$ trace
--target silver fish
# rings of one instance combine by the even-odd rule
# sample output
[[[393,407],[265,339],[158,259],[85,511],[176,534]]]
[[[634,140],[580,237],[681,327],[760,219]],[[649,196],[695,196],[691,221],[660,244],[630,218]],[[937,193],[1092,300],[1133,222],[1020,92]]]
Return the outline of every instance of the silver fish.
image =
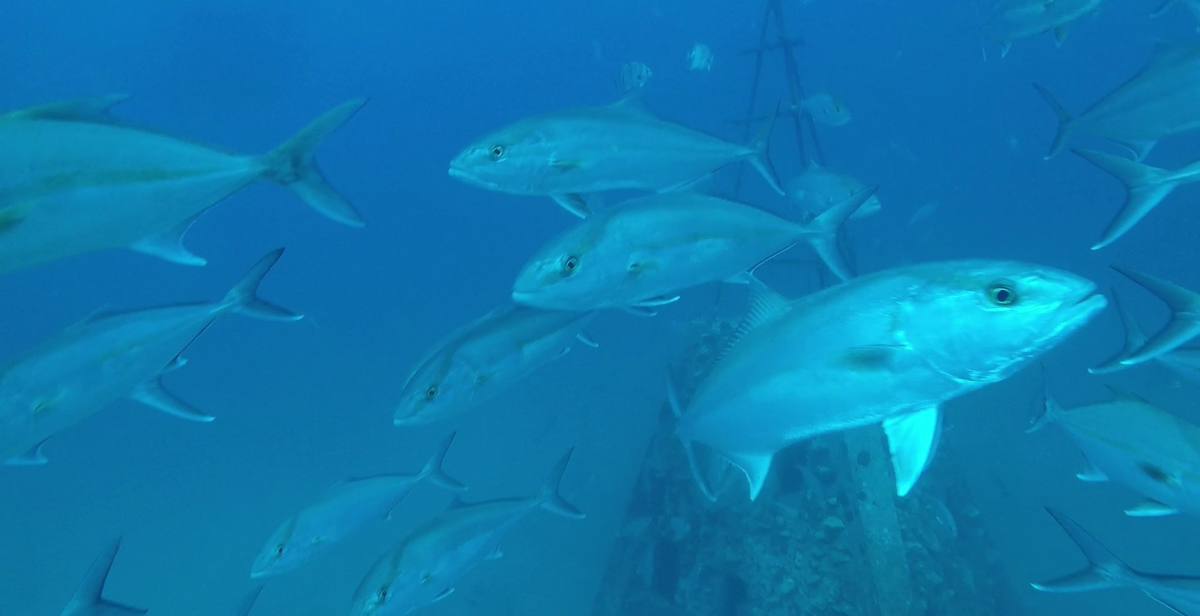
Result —
[[[62,611],[60,616],[140,616],[146,614],[148,610],[118,603],[103,598],[103,590],[121,543],[120,539],[116,539],[93,563],[72,597]]]
[[[513,301],[549,309],[570,310],[593,310],[608,308],[645,311],[677,299],[680,291],[704,283],[718,281],[742,282],[750,269],[802,241],[810,243],[834,273],[845,280],[853,275],[837,247],[837,234],[843,222],[874,194],[873,187],[851,196],[806,224],[795,223],[754,207],[714,197],[684,193],[670,193],[639,198],[594,214],[547,244],[522,268],[513,286]]]
[[[1043,592],[1071,593],[1114,588],[1130,588],[1140,590],[1149,597],[1181,616],[1200,616],[1200,577],[1194,576],[1166,575],[1141,572],[1128,566],[1076,522],[1061,512],[1047,507],[1047,511],[1071,538],[1088,560],[1088,566],[1081,571],[1045,582],[1032,584],[1033,588]]]
[[[1080,480],[1090,482],[1115,481],[1131,489],[1147,500],[1126,511],[1127,515],[1140,517],[1170,515],[1182,511],[1200,517],[1200,427],[1158,408],[1135,395],[1112,388],[1112,401],[1066,410],[1046,394],[1042,414],[1028,431],[1034,432],[1050,422],[1059,425],[1083,452],[1090,465],[1086,471],[1076,474]]]
[[[163,372],[185,365],[180,354],[219,317],[232,312],[270,320],[293,321],[302,317],[258,299],[256,292],[260,282],[284,252],[281,248],[263,257],[220,302],[169,306],[122,313],[95,315],[69,328],[0,369],[0,459],[15,465],[38,465],[47,462],[41,451],[46,439],[92,416],[123,397],[131,398],[161,412],[192,421],[205,422],[214,420],[171,394],[161,384]]]
[[[401,401],[394,413],[394,426],[424,425],[453,417],[487,400],[547,363],[564,354],[577,342],[593,347],[597,345],[583,330],[595,313],[547,311],[518,305],[510,305],[493,311],[458,330],[440,343],[412,372],[401,393]]]
[[[539,508],[573,519],[582,519],[585,515],[559,495],[561,480],[574,449],[560,459],[540,493],[531,499],[501,499],[471,504],[456,503],[451,509],[414,532],[397,547],[383,555],[368,572],[354,594],[352,616],[401,616],[449,596],[459,580],[479,563],[502,556],[498,546],[506,533],[528,514]]]
[[[696,42],[687,57],[690,71],[710,71],[713,63],[713,55],[710,48],[706,45]]]
[[[1095,150],[1076,148],[1072,151],[1113,175],[1123,183],[1127,190],[1127,199],[1098,242],[1092,246],[1092,250],[1103,248],[1123,236],[1179,186],[1200,181],[1200,159],[1174,171],[1158,168]]]
[[[810,161],[809,165],[801,175],[788,182],[785,188],[788,198],[795,207],[814,216],[820,215],[836,204],[867,188],[867,185],[851,176],[820,165],[815,161]],[[850,216],[850,220],[857,220],[874,215],[881,211],[882,207],[878,196],[873,195]]]
[[[520,120],[486,136],[465,148],[450,162],[449,175],[479,188],[520,195],[548,196],[573,213],[583,217],[591,212],[584,195],[613,190],[665,191],[679,188],[735,162],[749,161],[781,196],[784,192],[767,154],[773,116],[755,141],[745,147],[657,117],[641,107],[635,96],[608,106],[567,110]]]
[[[1011,376],[1030,360],[1055,347],[1105,307],[1106,300],[1090,281],[1057,269],[1015,262],[974,260],[928,263],[892,269],[861,277],[790,302],[755,282],[753,303],[737,341],[699,387],[684,413],[672,391],[670,399],[680,418],[677,431],[692,461],[691,446],[699,442],[716,450],[746,474],[752,500],[759,495],[776,452],[797,441],[850,428],[882,423],[889,444],[899,495],[907,494],[928,464],[940,430],[940,407],[944,402]]]
[[[0,116],[0,211],[0,274],[104,248],[129,248],[179,264],[203,265],[206,261],[184,249],[182,238],[195,219],[219,202],[262,177],[286,187],[320,213],[350,226],[364,226],[360,215],[329,186],[314,162],[314,151],[322,140],[356,113],[365,100],[350,101],[326,113],[273,151],[261,156],[239,155],[123,124],[107,114],[108,108],[127,97],[113,96],[48,104]]]
[[[443,460],[455,436],[453,433],[443,440],[433,455],[418,474],[395,474],[346,479],[326,492],[319,500],[280,524],[260,551],[253,564],[250,576],[256,578],[279,574],[296,569],[368,523],[390,517],[391,513],[421,480],[428,478],[441,488],[457,491],[466,490],[465,485],[445,474],[442,468]]]
[[[802,112],[809,114],[816,122],[831,126],[842,126],[849,123],[852,119],[852,115],[849,109],[839,98],[827,92],[820,92],[804,99],[800,106]]]
[[[1200,44],[1173,44],[1159,43],[1153,56],[1136,75],[1106,95],[1076,118],[1067,112],[1049,91],[1039,85],[1033,84],[1058,117],[1059,127],[1046,159],[1054,156],[1063,148],[1069,139],[1078,134],[1086,134],[1110,140],[1129,149],[1138,161],[1142,161],[1156,143],[1164,137],[1200,128]]]
[[[1166,325],[1137,348],[1129,351],[1116,361],[1126,366],[1134,365],[1152,360],[1172,353],[1200,334],[1200,295],[1173,283],[1129,268],[1110,266],[1115,270],[1152,293],[1164,302],[1172,312],[1172,316]]]
[[[1057,45],[1061,46],[1072,24],[1080,18],[1096,10],[1104,0],[1006,0],[998,5],[983,30],[984,35],[1001,46],[1001,58],[1006,55],[1015,41],[1036,36],[1053,31]]]
[[[653,75],[652,70],[644,63],[637,61],[631,61],[623,64],[615,77],[615,82],[622,93],[629,93],[644,87],[648,84]]]

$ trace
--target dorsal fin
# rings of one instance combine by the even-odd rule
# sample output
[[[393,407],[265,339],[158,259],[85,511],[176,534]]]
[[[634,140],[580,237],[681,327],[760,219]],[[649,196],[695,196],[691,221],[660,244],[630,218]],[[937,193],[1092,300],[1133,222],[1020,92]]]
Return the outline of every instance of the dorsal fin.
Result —
[[[790,304],[787,299],[780,295],[753,276],[747,276],[751,291],[750,306],[748,311],[740,323],[736,331],[716,358],[717,362],[721,361],[747,334],[766,322],[774,319],[790,310]]]
[[[1117,401],[1129,402],[1153,406],[1150,402],[1138,395],[1107,383],[1106,387],[1110,392],[1114,400]]]
[[[649,110],[645,104],[642,89],[638,89],[618,101],[607,106],[609,110],[616,111],[649,118],[656,118],[655,114]]]
[[[110,108],[130,98],[128,94],[113,94],[101,96],[90,97],[53,102],[13,111],[3,115],[0,119],[29,120],[54,120],[114,124],[118,121],[108,113]]]

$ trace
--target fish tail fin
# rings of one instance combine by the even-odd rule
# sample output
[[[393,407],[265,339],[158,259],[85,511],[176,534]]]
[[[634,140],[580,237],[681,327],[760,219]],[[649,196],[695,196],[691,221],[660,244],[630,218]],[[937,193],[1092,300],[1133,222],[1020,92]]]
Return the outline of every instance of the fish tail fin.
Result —
[[[758,135],[748,146],[752,151],[748,160],[775,191],[782,196],[786,194],[781,181],[771,161],[769,145],[774,126],[779,114],[779,104],[777,106]]]
[[[861,190],[833,206],[804,225],[808,240],[821,259],[834,274],[844,281],[854,277],[854,273],[839,245],[838,238],[843,224],[877,191],[877,187],[870,187]]]
[[[300,320],[303,316],[260,299],[256,294],[263,279],[283,254],[284,248],[279,248],[266,255],[255,264],[237,285],[228,292],[223,301],[224,306],[234,311],[245,315],[268,320],[281,321],[293,321]]]
[[[1048,380],[1045,365],[1041,363],[1041,369],[1043,377],[1043,391],[1041,397],[1041,407],[1028,428],[1026,429],[1026,433],[1032,433],[1040,430],[1055,419],[1063,408],[1049,395]]]
[[[424,466],[421,472],[421,477],[429,477],[434,484],[444,489],[455,491],[463,491],[467,489],[467,485],[453,478],[444,472],[443,467],[444,459],[456,435],[456,431],[449,435],[440,443],[438,448]]]
[[[684,450],[689,469],[702,494],[711,502],[716,502],[717,498],[708,485],[699,469],[692,443],[680,435],[680,442]],[[677,424],[682,418],[682,412],[674,379],[668,374],[667,383],[667,398],[668,404]]]
[[[1058,101],[1051,92],[1042,86],[1036,83],[1032,85],[1055,113],[1058,121],[1058,126],[1056,134],[1048,153],[1044,158],[1049,159],[1061,151],[1070,135],[1073,131],[1074,119]]]
[[[289,189],[312,208],[328,218],[353,227],[363,227],[366,223],[354,207],[336,192],[326,180],[315,163],[315,151],[323,139],[338,129],[346,122],[366,103],[367,99],[357,99],[345,103],[327,112],[302,129],[287,141],[264,156],[265,176]]]
[[[1073,148],[1073,152],[1111,174],[1125,184],[1128,194],[1127,200],[1107,228],[1099,241],[1091,249],[1097,250],[1108,245],[1126,233],[1173,191],[1180,183],[1170,171],[1099,151],[1083,148]]]
[[[259,585],[247,593],[230,616],[248,616],[251,610],[264,587],[263,585]]]
[[[1115,309],[1120,319],[1124,332],[1124,343],[1121,349],[1116,354],[1095,367],[1087,369],[1092,374],[1108,374],[1128,367],[1120,362],[1144,346],[1148,339],[1144,331],[1129,310],[1119,298],[1115,288],[1110,291]]]
[[[121,543],[119,537],[93,563],[70,601],[67,611],[78,616],[140,616],[145,614],[148,610],[125,605],[108,600],[103,597],[103,590]]]
[[[559,460],[551,472],[538,497],[541,507],[561,516],[576,519],[583,519],[585,514],[561,496],[560,491],[562,479],[574,450],[572,446]]]
[[[1148,361],[1173,350],[1200,334],[1200,295],[1169,281],[1163,280],[1135,270],[1113,265],[1113,269],[1135,282],[1155,295],[1166,304],[1173,313],[1168,324],[1151,337],[1146,343],[1121,361],[1125,365],[1132,365]]]
[[[1045,582],[1031,584],[1036,589],[1042,591],[1068,593],[1135,585],[1140,574],[1133,570],[1072,519],[1048,506],[1047,511],[1056,521],[1076,544],[1089,562],[1088,567],[1071,574]]]

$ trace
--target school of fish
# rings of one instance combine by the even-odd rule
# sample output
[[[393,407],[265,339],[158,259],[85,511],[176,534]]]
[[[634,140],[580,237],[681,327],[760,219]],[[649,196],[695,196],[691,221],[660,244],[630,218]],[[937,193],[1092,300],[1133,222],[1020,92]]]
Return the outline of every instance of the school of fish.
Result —
[[[833,128],[853,121],[841,99],[821,91],[766,115],[755,139],[739,144],[658,116],[642,103],[650,68],[631,61],[616,76],[627,97],[604,105],[544,111],[486,132],[448,161],[448,177],[486,191],[548,198],[575,216],[511,274],[511,301],[449,333],[413,367],[394,405],[392,424],[398,428],[434,424],[478,410],[572,348],[598,346],[585,329],[602,312],[653,317],[707,283],[749,290],[749,308],[732,341],[685,405],[668,378],[663,391],[676,417],[676,435],[702,495],[715,501],[720,495],[702,467],[715,455],[743,475],[749,500],[769,497],[772,459],[795,442],[854,428],[879,426],[886,438],[897,496],[909,495],[935,457],[946,402],[1010,378],[1080,332],[1112,301],[1127,335],[1120,351],[1090,370],[1101,376],[1149,363],[1196,373],[1200,359],[1200,293],[1123,265],[1113,270],[1163,301],[1172,318],[1149,337],[1112,291],[1110,300],[1094,282],[1049,265],[978,258],[911,264],[858,275],[838,242],[847,222],[871,217],[884,209],[875,187],[814,161],[785,183],[772,163],[768,148],[775,119],[788,113]],[[265,155],[237,154],[138,126],[112,114],[125,95],[48,102],[0,116],[0,275],[118,247],[190,267],[207,263],[184,247],[184,234],[203,213],[261,178],[280,185],[320,214],[343,225],[362,227],[365,218],[333,188],[315,163],[316,148],[363,108],[365,98],[337,105]],[[269,252],[219,300],[89,315],[0,368],[0,456],[10,468],[51,464],[55,439],[125,397],[180,419],[204,424],[215,418],[167,391],[161,376],[184,366],[189,346],[226,313],[288,323],[303,317],[258,297],[258,286],[285,251]],[[456,496],[446,510],[379,554],[347,601],[351,616],[403,616],[451,596],[460,580],[498,557],[507,532],[539,510],[577,521],[585,515],[561,495],[573,449],[562,454],[537,495],[466,503],[457,496],[468,486],[442,470],[455,434],[435,445],[421,470],[346,478],[295,511],[280,511],[277,529],[264,538],[245,574],[259,581],[306,566],[367,525],[390,518],[412,489],[425,480]],[[1125,183],[1128,196],[1092,249],[1099,250],[1128,234],[1179,186],[1200,180],[1200,160],[1171,171],[1144,162],[1161,139],[1200,128],[1200,44],[1161,44],[1140,70],[1079,114],[1071,114],[1046,87],[1034,85],[1059,121],[1046,159],[1086,135],[1126,148],[1132,158],[1080,147],[1071,151]],[[1033,431],[1054,423],[1080,448],[1089,463],[1079,480],[1118,483],[1142,499],[1124,511],[1130,516],[1200,515],[1200,428],[1134,393],[1115,389],[1106,402],[1066,409],[1047,394]],[[1200,577],[1148,574],[1130,568],[1060,510],[1047,510],[1090,561],[1084,571],[1033,586],[1050,593],[1133,587],[1181,615],[1200,616]],[[1104,0],[1003,0],[981,30],[1005,57],[1017,41],[1051,32],[1060,46],[1074,23],[1097,10]],[[804,245],[837,282],[803,297],[785,299],[754,276],[757,267]],[[147,611],[107,599],[103,588],[121,546],[118,539],[102,551],[64,608],[63,616],[139,616]],[[745,162],[792,208],[787,215],[710,190],[712,174]],[[711,71],[714,51],[697,42],[687,56],[689,71]],[[263,586],[256,586],[236,606],[234,616],[247,616]],[[610,206],[600,196],[617,190],[643,193]]]

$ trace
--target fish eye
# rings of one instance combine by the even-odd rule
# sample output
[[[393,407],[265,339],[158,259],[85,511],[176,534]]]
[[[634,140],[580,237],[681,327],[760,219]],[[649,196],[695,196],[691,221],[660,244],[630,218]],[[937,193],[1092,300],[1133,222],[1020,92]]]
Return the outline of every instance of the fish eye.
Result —
[[[493,145],[490,150],[490,155],[493,160],[498,160],[504,156],[505,150],[504,146],[500,145]]]
[[[425,398],[427,401],[431,401],[435,399],[439,392],[437,385],[432,385],[425,391]]]
[[[563,260],[562,266],[562,270],[565,275],[570,275],[578,268],[578,257],[572,255]]]
[[[1016,292],[1011,285],[1004,283],[993,283],[987,290],[989,300],[994,304],[1000,306],[1007,306],[1016,303],[1018,297]]]
[[[389,592],[387,587],[381,587],[377,593],[377,597],[379,601],[386,601],[388,596]]]
[[[275,554],[278,556],[282,556],[284,553],[285,549],[285,545],[283,544],[278,544],[275,550]]]

